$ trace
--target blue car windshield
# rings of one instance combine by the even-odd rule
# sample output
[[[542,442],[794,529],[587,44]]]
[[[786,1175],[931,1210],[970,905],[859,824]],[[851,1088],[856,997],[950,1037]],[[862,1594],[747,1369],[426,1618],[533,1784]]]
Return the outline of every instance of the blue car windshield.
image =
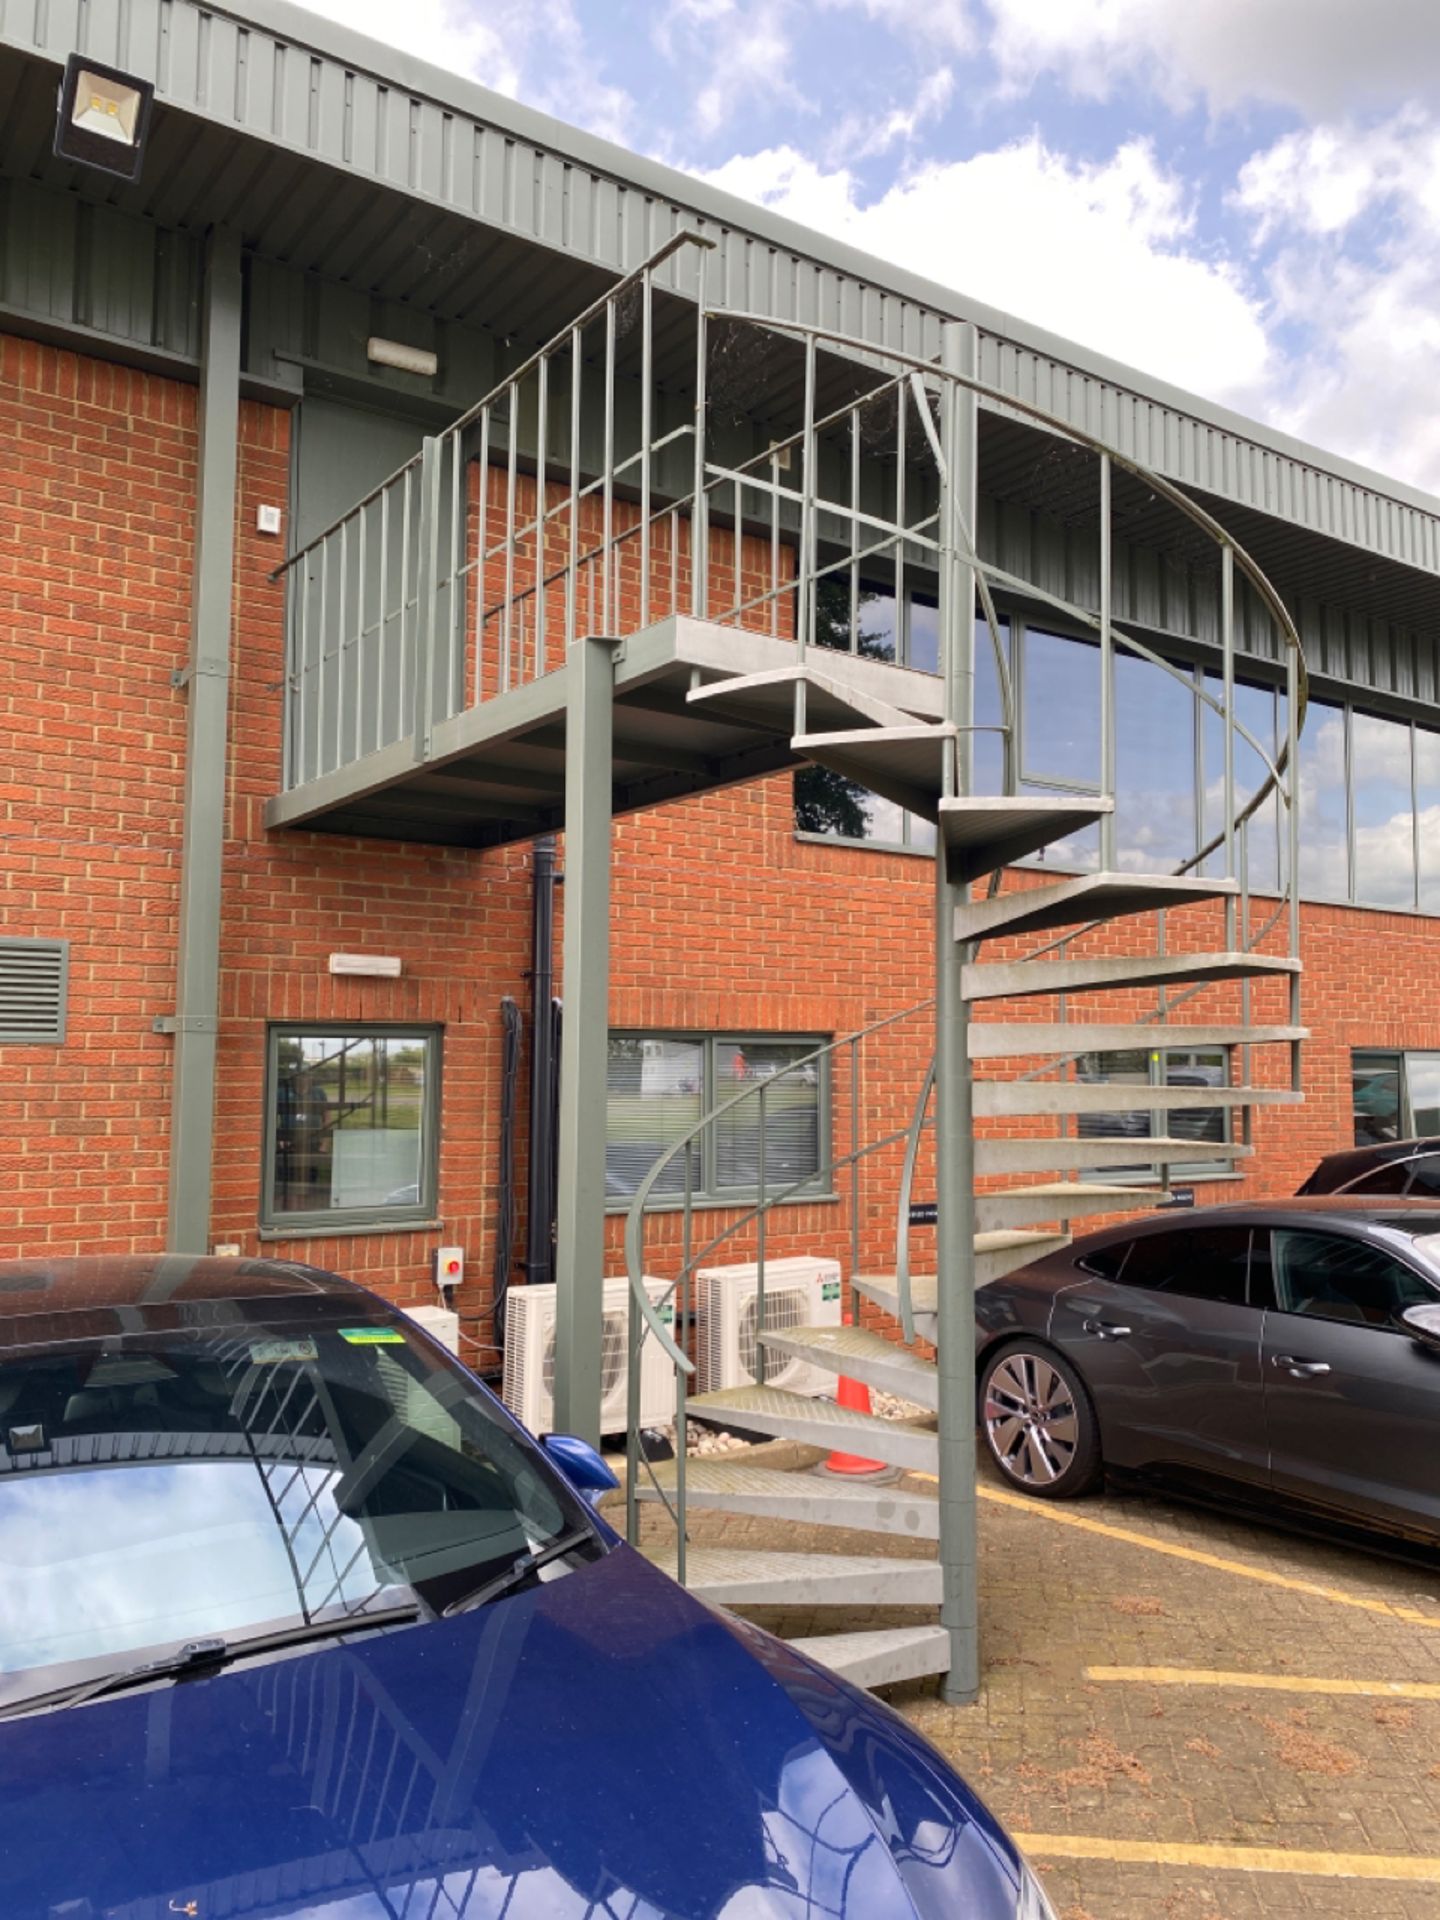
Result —
[[[587,1525],[585,1511],[529,1443],[504,1424],[472,1383],[391,1320],[365,1324],[365,1309],[339,1320],[332,1301],[324,1313],[77,1340],[0,1356],[0,1704],[85,1674],[168,1652],[190,1639],[306,1627],[412,1602],[424,1616],[456,1603],[523,1557]]]

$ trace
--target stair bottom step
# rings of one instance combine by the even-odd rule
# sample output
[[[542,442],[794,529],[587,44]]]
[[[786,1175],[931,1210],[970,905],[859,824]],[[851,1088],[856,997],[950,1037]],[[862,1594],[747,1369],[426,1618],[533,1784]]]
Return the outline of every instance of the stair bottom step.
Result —
[[[949,1668],[949,1635],[942,1626],[882,1629],[851,1633],[802,1637],[788,1642],[792,1647],[856,1685],[869,1688],[946,1672]]]
[[[936,1561],[898,1556],[779,1552],[692,1546],[686,1554],[686,1587],[690,1592],[720,1604],[790,1606],[837,1605],[868,1606],[935,1606],[941,1602],[941,1569]],[[674,1578],[678,1559],[673,1546],[653,1555],[653,1563]]]

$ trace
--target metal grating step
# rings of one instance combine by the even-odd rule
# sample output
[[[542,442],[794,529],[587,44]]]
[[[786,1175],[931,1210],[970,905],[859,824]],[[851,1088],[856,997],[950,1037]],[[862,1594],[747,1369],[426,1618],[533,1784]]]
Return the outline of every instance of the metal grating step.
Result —
[[[1042,932],[1097,920],[1107,920],[1239,895],[1238,882],[1173,876],[1100,873],[1068,879],[1049,885],[1024,888],[957,906],[954,916],[954,936],[960,941]]]
[[[1147,1167],[1177,1162],[1192,1163],[1203,1155],[1204,1160],[1237,1160],[1249,1157],[1254,1149],[1238,1143],[1175,1138],[1167,1136],[1152,1137],[1079,1139],[1065,1136],[1035,1139],[984,1138],[975,1141],[975,1163],[977,1175],[1054,1172],[1092,1167],[1113,1169],[1131,1164]]]
[[[753,1386],[693,1395],[687,1404],[693,1416],[849,1452],[909,1469],[935,1472],[938,1464],[938,1445],[935,1434],[842,1407],[832,1401],[815,1399],[769,1387]]]
[[[1022,1185],[976,1196],[976,1225],[983,1230],[1019,1228],[1042,1222],[1079,1219],[1092,1214],[1147,1210],[1169,1197],[1166,1192],[1125,1186],[1071,1181],[1055,1181]]]
[[[933,1363],[875,1333],[859,1327],[812,1327],[763,1332],[759,1337],[767,1350],[811,1361],[818,1366],[904,1398],[935,1412],[938,1408],[938,1373]]]
[[[975,1082],[973,1090],[974,1112],[977,1117],[1026,1117],[1135,1111],[1190,1111],[1301,1104],[1304,1095],[1289,1088],[1244,1086],[1206,1087],[1131,1085],[1077,1081],[993,1080]]]
[[[1146,988],[1271,976],[1288,977],[1301,971],[1299,960],[1229,951],[1128,957],[1098,956],[1084,958],[967,964],[963,970],[962,995],[971,1003],[1026,996]]]
[[[968,882],[1014,862],[1091,825],[1114,811],[1112,800],[1098,798],[976,797],[943,799],[938,806],[939,837],[946,850],[948,877],[955,882]]]
[[[791,742],[792,751],[863,786],[911,812],[934,822],[945,780],[945,763],[957,730],[944,725],[915,725],[796,735]]]
[[[810,724],[839,728],[853,725],[857,717],[878,728],[913,725],[911,714],[809,662],[718,679],[688,690],[686,703],[722,713],[766,730],[788,735],[794,725],[796,684],[803,682],[806,688],[806,710]]]
[[[1086,1052],[1124,1051],[1172,1046],[1220,1046],[1263,1045],[1302,1042],[1310,1037],[1307,1028],[1288,1026],[1198,1025],[1152,1022],[1131,1025],[1095,1024],[1086,1022],[1040,1023],[980,1020],[969,1025],[968,1049],[971,1060],[1045,1055],[1068,1056]]]
[[[941,1626],[882,1629],[844,1634],[809,1636],[792,1640],[787,1644],[857,1686],[869,1688],[946,1672],[950,1668],[949,1635]]]
[[[686,1555],[686,1590],[716,1603],[730,1605],[842,1605],[881,1606],[938,1605],[941,1599],[941,1569],[936,1561],[892,1556],[861,1556],[757,1551],[691,1546]],[[649,1556],[660,1569],[675,1578],[678,1560],[673,1545]]]
[[[938,1539],[938,1499],[932,1494],[840,1479],[803,1471],[788,1472],[720,1459],[703,1459],[686,1462],[686,1506],[933,1541]],[[674,1461],[656,1466],[656,1477],[667,1492],[675,1485]],[[659,1501],[660,1495],[643,1472],[636,1491],[641,1501]]]

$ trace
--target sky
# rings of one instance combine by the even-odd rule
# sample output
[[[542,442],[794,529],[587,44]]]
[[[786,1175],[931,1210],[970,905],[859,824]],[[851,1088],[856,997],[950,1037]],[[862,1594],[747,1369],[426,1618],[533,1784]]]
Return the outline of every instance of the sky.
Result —
[[[651,0],[356,0],[322,0],[315,10],[1013,314],[1405,481],[1440,493],[1440,7],[1436,0]]]

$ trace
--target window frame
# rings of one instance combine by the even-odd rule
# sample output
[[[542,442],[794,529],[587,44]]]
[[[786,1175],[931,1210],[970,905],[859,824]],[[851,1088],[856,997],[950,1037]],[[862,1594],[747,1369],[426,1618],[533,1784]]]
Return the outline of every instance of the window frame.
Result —
[[[272,1020],[267,1023],[264,1087],[262,1173],[259,1214],[260,1238],[268,1239],[412,1229],[438,1224],[438,1201],[444,1028],[441,1024],[422,1022]],[[375,1206],[281,1212],[273,1203],[278,1128],[276,1122],[280,1041],[287,1038],[379,1039],[423,1042],[428,1047],[422,1110],[419,1197],[415,1206]]]
[[[1440,1062],[1440,1048],[1420,1047],[1407,1048],[1352,1046],[1350,1050],[1351,1103],[1350,1107],[1352,1136],[1355,1122],[1354,1087],[1358,1061],[1394,1063],[1398,1075],[1399,1109],[1397,1140],[1433,1140],[1440,1151],[1440,1132],[1426,1133],[1419,1130],[1411,1093],[1411,1060],[1426,1058]],[[1359,1150],[1378,1144],[1370,1140],[1355,1140],[1353,1144]]]
[[[712,1114],[717,1104],[717,1062],[724,1049],[796,1044],[812,1052],[829,1046],[833,1036],[785,1032],[725,1029],[642,1028],[623,1026],[607,1029],[607,1040],[622,1035],[637,1041],[672,1041],[699,1046],[701,1054],[701,1119]],[[831,1054],[823,1053],[815,1060],[818,1167],[812,1180],[777,1203],[773,1193],[785,1191],[772,1185],[771,1204],[798,1205],[835,1201]],[[712,1123],[701,1137],[701,1174],[689,1197],[692,1209],[742,1208],[759,1204],[760,1195],[757,1187],[721,1187],[716,1177],[716,1128]],[[647,1211],[680,1211],[686,1206],[684,1195],[656,1194],[647,1203]],[[633,1193],[605,1200],[607,1214],[626,1214],[635,1199]],[[610,1140],[607,1115],[606,1145]]]

